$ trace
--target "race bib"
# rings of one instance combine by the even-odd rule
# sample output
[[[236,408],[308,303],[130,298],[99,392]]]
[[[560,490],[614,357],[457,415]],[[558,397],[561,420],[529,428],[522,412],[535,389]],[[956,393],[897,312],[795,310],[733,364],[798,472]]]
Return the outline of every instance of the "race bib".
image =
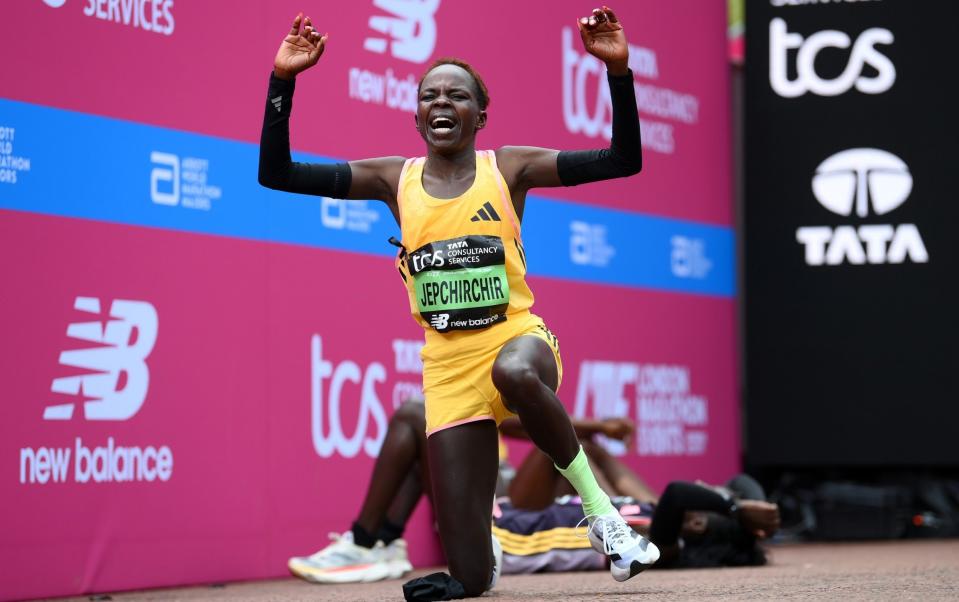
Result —
[[[407,264],[413,279],[418,310],[425,321],[438,332],[481,329],[505,320],[510,294],[505,264],[505,250],[500,237],[473,235],[429,243],[407,255]]]

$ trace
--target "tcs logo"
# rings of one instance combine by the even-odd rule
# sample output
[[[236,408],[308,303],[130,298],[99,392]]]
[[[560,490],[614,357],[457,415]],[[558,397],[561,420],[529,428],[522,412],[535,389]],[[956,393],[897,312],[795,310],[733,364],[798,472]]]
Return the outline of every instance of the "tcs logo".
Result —
[[[413,272],[417,273],[429,267],[441,267],[445,265],[445,261],[442,250],[438,250],[434,252],[424,251],[410,255],[413,265]]]
[[[372,362],[363,370],[356,362],[345,360],[335,365],[323,358],[322,337],[315,333],[311,339],[311,432],[315,451],[320,457],[327,458],[337,453],[346,458],[353,458],[362,450],[370,457],[377,456],[384,440],[387,428],[387,419],[381,402],[377,395],[376,384],[385,382],[387,375],[385,368],[381,363]],[[359,404],[355,404],[355,396],[351,395],[349,407],[358,407],[358,415],[355,432],[349,437],[343,431],[341,413],[343,393],[348,382],[359,387]],[[375,436],[367,435],[371,421],[376,427]],[[328,386],[323,382],[328,379]]]
[[[776,17],[769,24],[769,77],[771,86],[778,95],[787,98],[799,97],[808,92],[821,96],[836,96],[855,88],[864,94],[880,94],[890,89],[896,80],[896,69],[891,60],[877,49],[876,45],[891,45],[894,40],[893,32],[883,28],[871,28],[863,31],[853,43],[849,35],[841,31],[829,30],[820,31],[804,39],[802,35],[788,32],[786,21]],[[821,51],[828,48],[845,49],[853,47],[846,66],[838,77],[831,79],[821,79],[815,68],[816,59]],[[789,58],[792,50],[796,50],[796,79],[789,79]],[[868,76],[862,73],[866,64],[875,69],[876,74]]]

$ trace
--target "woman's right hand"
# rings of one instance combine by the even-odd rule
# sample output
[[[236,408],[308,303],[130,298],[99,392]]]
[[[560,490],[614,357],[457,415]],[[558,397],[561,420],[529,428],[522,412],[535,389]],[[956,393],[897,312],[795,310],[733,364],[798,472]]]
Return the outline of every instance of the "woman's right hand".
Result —
[[[323,53],[328,34],[320,35],[315,29],[309,17],[303,18],[303,14],[299,13],[294,20],[292,27],[288,35],[284,38],[276,55],[274,63],[274,73],[276,77],[286,80],[291,80],[299,73],[315,65]]]

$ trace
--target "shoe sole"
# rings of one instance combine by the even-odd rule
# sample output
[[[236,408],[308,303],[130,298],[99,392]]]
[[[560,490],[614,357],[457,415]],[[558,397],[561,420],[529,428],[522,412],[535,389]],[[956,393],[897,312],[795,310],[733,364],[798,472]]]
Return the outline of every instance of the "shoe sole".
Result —
[[[389,568],[388,579],[397,579],[402,577],[413,570],[413,568],[410,562],[406,560],[396,560],[394,561],[389,561],[388,564]]]
[[[288,564],[288,569],[295,576],[314,583],[325,584],[366,583],[378,581],[390,578],[392,573],[391,568],[384,563],[365,565],[354,567],[346,567],[330,570],[316,569],[290,560]]]
[[[652,565],[650,564],[644,564],[635,559],[630,564],[629,570],[625,570],[621,571],[611,563],[610,568],[610,572],[616,582],[623,582],[639,574]]]
[[[654,557],[650,563],[643,563],[638,560],[632,560],[628,569],[622,569],[618,567],[610,560],[610,572],[616,582],[623,582],[637,575],[655,564],[658,560],[660,555],[656,547],[655,559]],[[605,556],[605,552],[602,540],[594,536],[591,530],[588,533],[588,538],[594,550]],[[651,541],[649,546],[656,546]]]

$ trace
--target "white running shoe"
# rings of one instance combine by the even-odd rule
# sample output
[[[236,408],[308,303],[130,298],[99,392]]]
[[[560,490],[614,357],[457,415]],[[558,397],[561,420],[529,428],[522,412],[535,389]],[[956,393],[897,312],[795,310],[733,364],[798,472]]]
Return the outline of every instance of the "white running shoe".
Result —
[[[492,590],[496,585],[501,574],[503,559],[503,552],[501,544],[495,534],[492,534],[493,569],[492,575],[490,581],[487,591]]]
[[[615,512],[609,514],[587,517],[589,522],[588,537],[594,549],[610,558],[610,572],[615,580],[621,582],[627,580],[653,565],[660,557],[659,549],[650,541],[637,533],[630,527],[619,513]]]
[[[288,569],[296,576],[315,583],[350,583],[379,581],[390,576],[390,565],[384,561],[383,546],[379,541],[373,549],[355,545],[351,530],[339,535],[331,532],[330,538],[334,543],[308,557],[293,557],[288,560]]]
[[[384,547],[382,553],[383,559],[389,567],[389,574],[387,578],[392,579],[397,579],[412,571],[413,567],[408,558],[408,549],[406,541],[400,537]]]

